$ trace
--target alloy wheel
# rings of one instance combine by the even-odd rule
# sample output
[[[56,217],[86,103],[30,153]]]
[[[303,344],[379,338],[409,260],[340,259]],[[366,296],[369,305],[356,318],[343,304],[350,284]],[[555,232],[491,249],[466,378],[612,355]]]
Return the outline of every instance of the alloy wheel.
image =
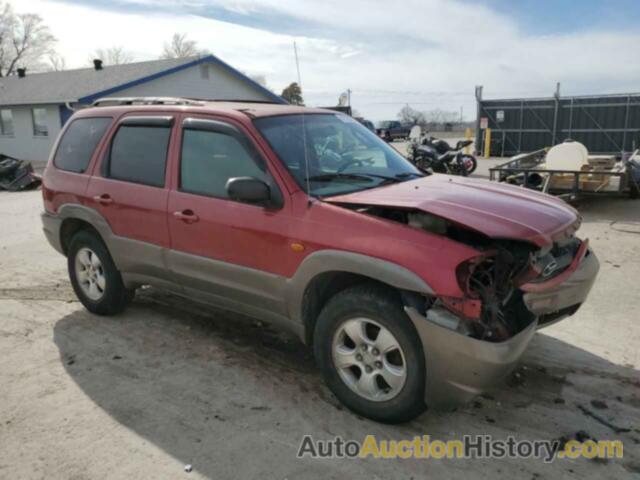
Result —
[[[77,252],[75,260],[75,270],[77,281],[84,294],[90,299],[96,301],[101,299],[106,288],[106,278],[102,264],[97,254],[87,247],[83,247]]]
[[[404,354],[397,340],[390,331],[379,323],[368,318],[359,317],[344,321],[337,330],[334,336],[332,346],[332,355],[334,364],[342,381],[353,391],[368,400],[375,401],[387,401],[398,395],[406,382],[407,374],[407,367]]]

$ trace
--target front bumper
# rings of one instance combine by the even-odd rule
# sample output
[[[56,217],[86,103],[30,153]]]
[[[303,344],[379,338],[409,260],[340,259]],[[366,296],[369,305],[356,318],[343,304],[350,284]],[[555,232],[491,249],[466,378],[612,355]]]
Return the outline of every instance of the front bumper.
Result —
[[[425,357],[426,373],[425,402],[430,408],[439,409],[452,408],[467,402],[479,394],[498,385],[515,366],[536,331],[537,321],[515,336],[503,342],[493,343],[466,336],[428,320],[412,307],[406,307],[405,310],[417,329],[423,345]]]
[[[543,328],[563,319],[572,314],[586,299],[595,281],[599,268],[599,262],[595,254],[589,249],[576,270],[563,282],[552,289],[540,292],[533,292],[525,293],[523,299],[526,306],[531,312],[540,317],[539,328]]]
[[[431,408],[440,409],[449,409],[467,402],[479,394],[498,386],[516,365],[532,338],[537,329],[560,320],[574,313],[585,300],[594,282],[599,269],[599,264],[594,252],[588,251],[574,270],[562,283],[547,291],[525,293],[524,300],[526,307],[539,318],[533,322],[524,330],[505,341],[496,343],[479,340],[465,335],[429,320],[412,307],[404,307],[418,332],[424,349],[426,372],[425,403]]]

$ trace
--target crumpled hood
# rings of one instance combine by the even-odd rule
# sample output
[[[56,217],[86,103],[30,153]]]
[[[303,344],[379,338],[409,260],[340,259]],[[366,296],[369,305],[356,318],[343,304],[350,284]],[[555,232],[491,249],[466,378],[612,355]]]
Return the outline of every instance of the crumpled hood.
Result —
[[[346,205],[380,206],[420,210],[444,218],[482,233],[492,238],[512,239],[529,241],[541,247],[551,244],[557,236],[572,233],[580,226],[580,217],[577,211],[561,200],[548,195],[514,186],[483,180],[435,174],[424,178],[339,196],[331,197],[324,200],[330,203]]]

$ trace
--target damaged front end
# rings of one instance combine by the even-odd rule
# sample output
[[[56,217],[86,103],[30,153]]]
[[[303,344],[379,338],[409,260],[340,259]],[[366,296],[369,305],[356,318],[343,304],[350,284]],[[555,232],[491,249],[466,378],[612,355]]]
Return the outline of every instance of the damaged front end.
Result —
[[[579,224],[579,220],[555,238],[552,244],[542,247],[530,242],[510,239],[495,239],[459,224],[423,211],[375,206],[366,207],[360,206],[356,211],[394,221],[438,235],[471,247],[478,251],[478,255],[457,265],[455,273],[461,294],[457,296],[439,296],[425,297],[411,305],[419,312],[428,317],[431,312],[434,322],[450,326],[456,324],[454,329],[476,339],[491,342],[502,342],[525,330],[536,320],[545,325],[551,321],[575,313],[589,291],[597,272],[597,261],[588,248],[588,241],[582,241],[573,235]],[[585,279],[568,282],[568,286],[580,283],[580,289],[561,287],[579,268],[586,257],[591,257],[590,265],[584,275]],[[566,298],[556,298],[548,292],[564,292]]]
[[[497,385],[514,367],[537,329],[575,313],[585,299],[595,279],[598,269],[597,259],[589,249],[587,241],[582,241],[574,236],[575,226],[555,238],[551,245],[543,247],[528,242],[508,239],[494,239],[473,230],[425,212],[375,207],[366,207],[358,209],[363,213],[401,222],[473,247],[480,253],[457,266],[455,274],[462,294],[456,297],[435,295],[425,296],[409,292],[404,293],[405,308],[420,336],[424,346],[427,369],[426,403],[431,407],[450,407],[468,401],[474,396]]]
[[[529,326],[535,319],[535,315],[528,311],[523,301],[523,292],[517,287],[536,273],[532,246],[518,242],[496,242],[484,254],[460,264],[456,270],[457,279],[464,296],[460,303],[468,302],[470,298],[478,302],[477,315],[473,318],[464,316],[465,311],[456,311],[468,319],[472,337],[493,342],[506,340]]]
[[[443,175],[432,176],[332,197],[324,201],[364,214],[428,232],[424,239],[426,245],[435,236],[451,241],[451,257],[447,251],[447,242],[438,242],[438,249],[426,248],[428,257],[420,259],[420,271],[431,288],[431,293],[404,292],[405,308],[423,342],[427,372],[426,402],[430,407],[451,406],[465,401],[496,384],[513,368],[537,329],[574,313],[585,300],[598,271],[598,263],[587,242],[574,237],[581,220],[575,209],[558,199],[537,192],[481,180]],[[455,255],[463,249],[464,256]]]
[[[496,241],[491,250],[458,266],[456,273],[464,296],[461,302],[468,302],[468,298],[480,300],[479,315],[472,319],[472,336],[479,339],[495,342],[503,341],[512,337],[528,327],[533,321],[538,321],[539,327],[547,326],[575,313],[586,298],[595,280],[599,267],[596,257],[588,248],[588,243],[568,234],[548,247],[540,249],[522,242]],[[464,311],[458,311],[465,319]]]

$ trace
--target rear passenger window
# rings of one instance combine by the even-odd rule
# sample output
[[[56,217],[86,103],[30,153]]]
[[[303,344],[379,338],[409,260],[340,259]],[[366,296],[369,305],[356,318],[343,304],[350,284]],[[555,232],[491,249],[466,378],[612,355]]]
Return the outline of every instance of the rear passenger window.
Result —
[[[111,118],[105,117],[99,118],[82,118],[74,120],[65,132],[59,143],[54,159],[54,165],[59,169],[72,172],[81,173],[86,170],[90,161],[94,151],[112,120]]]
[[[183,134],[180,181],[180,189],[187,192],[223,198],[227,198],[226,183],[230,178],[247,176],[257,178],[268,182],[266,171],[259,167],[254,156],[234,136],[214,131],[185,129]]]
[[[167,127],[147,126],[135,126],[123,125],[118,130],[111,145],[107,176],[111,178],[158,187],[164,187],[167,152],[171,128]]]

